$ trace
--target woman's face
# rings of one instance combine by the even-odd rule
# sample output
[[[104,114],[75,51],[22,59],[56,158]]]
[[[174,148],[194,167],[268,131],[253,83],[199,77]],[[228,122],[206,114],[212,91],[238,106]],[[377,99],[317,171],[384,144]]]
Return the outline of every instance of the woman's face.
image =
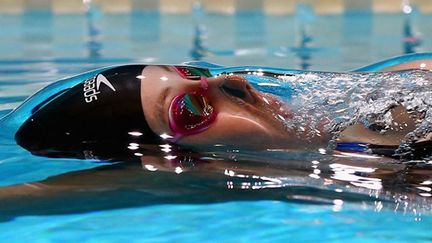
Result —
[[[285,148],[289,147],[289,134],[281,121],[276,118],[276,113],[288,120],[290,114],[282,109],[278,101],[271,97],[262,94],[257,91],[243,78],[237,75],[227,76],[222,76],[208,78],[208,88],[205,94],[211,105],[217,113],[216,119],[203,131],[195,134],[182,136],[176,143],[181,145],[194,146],[203,146],[226,145],[238,148],[252,149]],[[176,96],[186,93],[200,90],[201,84],[200,80],[185,79],[178,74],[173,66],[148,66],[142,71],[141,84],[141,96],[145,117],[151,129],[157,134],[166,134],[174,136],[175,132],[170,129],[168,112],[171,103]]]

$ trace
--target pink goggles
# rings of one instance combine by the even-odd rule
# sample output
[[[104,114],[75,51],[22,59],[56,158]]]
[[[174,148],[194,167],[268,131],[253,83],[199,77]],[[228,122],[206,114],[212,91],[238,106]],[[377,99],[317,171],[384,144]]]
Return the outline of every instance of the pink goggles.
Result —
[[[169,125],[174,135],[171,141],[174,142],[184,136],[196,134],[204,131],[209,128],[211,124],[215,121],[217,114],[207,94],[208,88],[208,84],[207,77],[211,75],[203,69],[184,66],[175,66],[174,68],[181,77],[192,80],[200,80],[201,84],[199,90],[181,94],[175,97],[171,102],[168,113],[169,115]]]

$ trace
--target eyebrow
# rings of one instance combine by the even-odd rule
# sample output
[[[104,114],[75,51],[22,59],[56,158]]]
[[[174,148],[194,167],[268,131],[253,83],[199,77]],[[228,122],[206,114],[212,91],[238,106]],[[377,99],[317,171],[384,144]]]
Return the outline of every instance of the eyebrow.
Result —
[[[156,107],[157,105],[156,112],[156,117],[158,121],[162,121],[167,123],[168,127],[169,127],[168,119],[166,119],[166,113],[164,109],[165,107],[166,97],[167,99],[168,94],[171,89],[172,88],[168,87],[167,88],[163,90],[160,96],[157,100]]]

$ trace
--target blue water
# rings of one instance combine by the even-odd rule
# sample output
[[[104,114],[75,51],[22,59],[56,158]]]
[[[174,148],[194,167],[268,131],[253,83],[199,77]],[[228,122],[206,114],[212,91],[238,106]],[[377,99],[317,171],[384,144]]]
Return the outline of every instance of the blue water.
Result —
[[[174,240],[215,242],[264,241],[268,242],[292,240],[313,242],[317,240],[342,242],[348,239],[353,242],[371,242],[396,241],[405,242],[414,239],[418,241],[430,241],[429,227],[431,222],[429,217],[420,222],[415,221],[406,216],[395,217],[393,212],[384,212],[378,213],[351,207],[337,213],[332,212],[332,207],[326,206],[316,206],[266,201],[256,202],[237,202],[210,204],[201,206],[193,205],[175,205],[171,206],[163,205],[141,208],[125,209],[64,216],[64,215],[33,217],[29,216],[20,218],[5,226],[0,226],[3,233],[2,239],[19,241],[40,239],[46,241],[74,241],[78,238],[84,239],[88,242],[98,242],[102,239],[107,239],[118,242],[133,239],[138,242],[143,241],[169,241]],[[404,232],[395,232],[401,226],[405,227]],[[13,228],[13,232],[7,232],[9,228]]]
[[[256,157],[243,157],[234,151],[214,156],[210,163],[186,167],[182,173],[176,173],[176,166],[163,171],[152,171],[139,164],[128,165],[99,170],[100,162],[69,159],[51,159],[33,156],[2,136],[0,147],[0,240],[6,242],[84,241],[89,242],[114,241],[207,241],[211,242],[264,241],[268,242],[294,240],[311,242],[321,240],[340,242],[345,241],[430,241],[429,229],[432,221],[430,194],[432,175],[427,160],[413,166],[396,164],[371,158],[338,158],[320,151],[309,154],[298,153]],[[374,15],[370,13],[352,15],[316,16],[312,22],[307,22],[311,42],[304,47],[298,40],[302,38],[298,16],[266,16],[261,13],[239,13],[235,15],[210,15],[200,18],[208,36],[194,36],[195,28],[192,16],[141,12],[125,15],[96,14],[89,19],[84,15],[58,15],[47,12],[30,12],[20,15],[0,15],[0,115],[5,115],[37,90],[62,77],[109,65],[134,62],[161,63],[179,63],[193,59],[192,53],[201,47],[193,41],[198,38],[204,41],[201,45],[205,47],[200,59],[229,66],[240,65],[254,65],[336,71],[351,70],[404,52],[403,29],[404,15]],[[419,15],[413,17],[411,23],[415,30],[422,33],[422,42],[418,50],[431,51],[432,30],[429,24],[432,16]],[[28,190],[27,194],[14,197],[13,192]],[[41,184],[24,185],[42,180],[42,187],[36,188]]]

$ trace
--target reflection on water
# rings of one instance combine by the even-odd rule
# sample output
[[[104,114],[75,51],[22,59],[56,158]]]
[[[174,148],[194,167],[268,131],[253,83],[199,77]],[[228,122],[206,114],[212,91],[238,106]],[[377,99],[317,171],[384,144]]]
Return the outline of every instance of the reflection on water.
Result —
[[[318,152],[271,151],[258,153],[234,150],[228,151],[215,150],[203,153],[175,152],[161,145],[158,149],[140,148],[134,150],[141,156],[134,156],[124,163],[107,164],[91,169],[57,175],[36,183],[22,184],[0,188],[0,205],[2,209],[1,220],[9,220],[17,216],[28,215],[65,214],[162,204],[206,204],[220,202],[251,200],[273,200],[315,204],[333,205],[333,212],[344,210],[345,205],[359,204],[365,209],[377,211],[391,211],[411,214],[417,219],[431,211],[431,190],[432,180],[431,165],[427,162],[412,164],[403,164],[387,158],[377,157],[362,158],[338,154],[323,154]],[[25,205],[18,203],[27,198],[32,198]]]
[[[40,56],[48,56],[52,55],[51,45],[53,42],[54,36],[53,27],[54,17],[52,12],[46,9],[40,8],[29,8],[24,12],[20,21],[21,23],[22,34],[21,38],[24,43],[29,43],[21,47],[31,55]]]
[[[297,44],[296,48],[293,48],[293,51],[300,61],[299,65],[301,70],[308,70],[311,65],[310,59],[311,59],[313,48],[311,50],[311,45],[313,38],[309,32],[310,25],[312,24],[315,19],[315,15],[311,6],[304,4],[298,4],[296,11],[297,18],[299,31]]]
[[[420,33],[417,32],[413,23],[413,17],[417,14],[417,10],[411,5],[409,0],[403,0],[402,3],[402,10],[405,16],[403,24],[403,41],[404,53],[408,54],[410,53],[414,53],[418,51],[421,44]]]
[[[87,46],[89,54],[89,59],[98,58],[101,56],[101,51],[103,47],[101,40],[101,33],[100,28],[97,23],[99,18],[101,18],[102,13],[92,2],[92,0],[83,0],[83,2],[85,6],[87,23],[88,39]]]
[[[198,1],[194,1],[192,4],[192,10],[194,25],[194,31],[192,43],[192,48],[190,52],[190,56],[191,56],[193,60],[200,60],[202,59],[209,54],[209,50],[208,49],[205,45],[204,43],[207,36],[206,35],[206,28],[204,24],[202,24],[204,19],[205,12],[203,7],[201,3]]]

